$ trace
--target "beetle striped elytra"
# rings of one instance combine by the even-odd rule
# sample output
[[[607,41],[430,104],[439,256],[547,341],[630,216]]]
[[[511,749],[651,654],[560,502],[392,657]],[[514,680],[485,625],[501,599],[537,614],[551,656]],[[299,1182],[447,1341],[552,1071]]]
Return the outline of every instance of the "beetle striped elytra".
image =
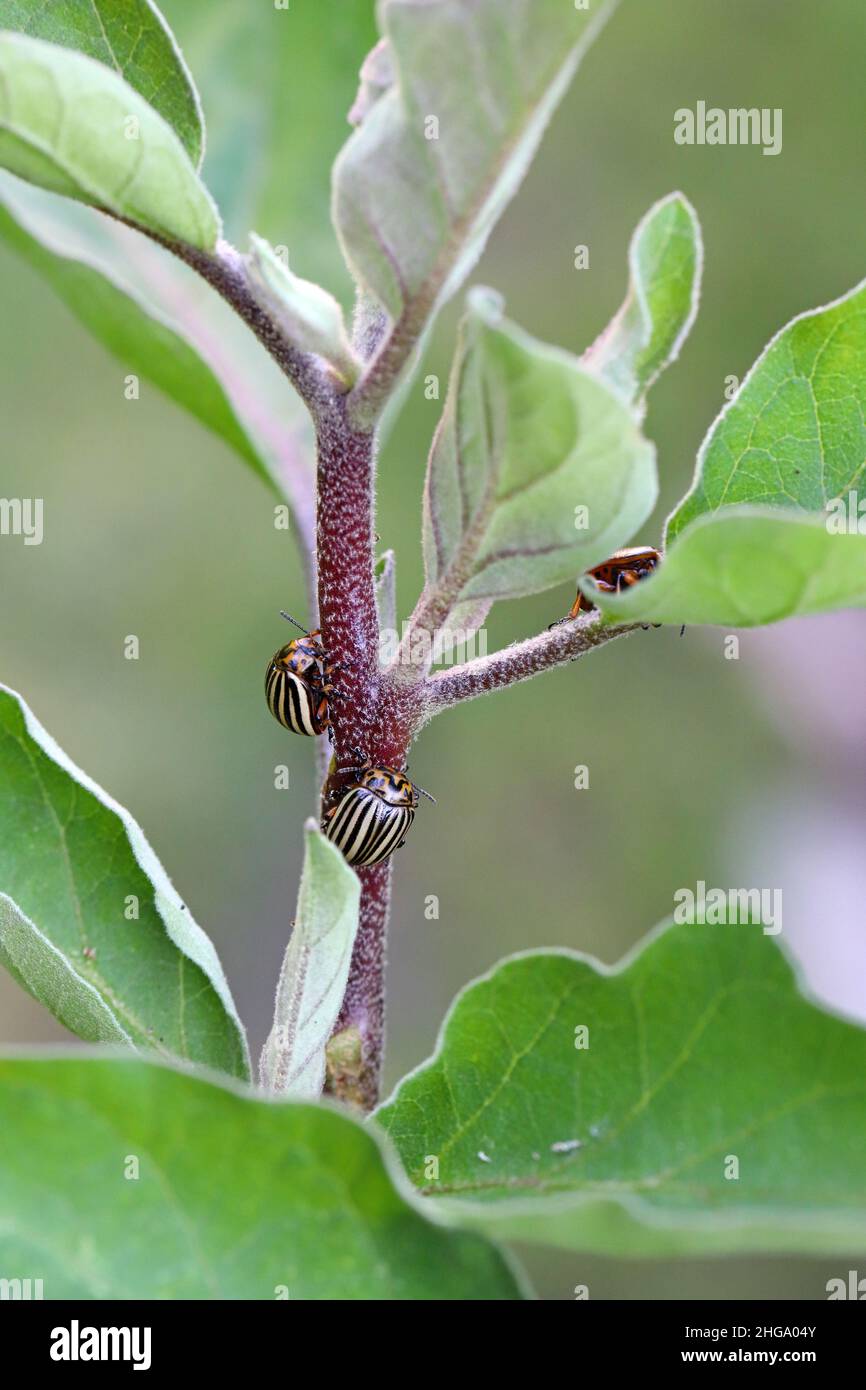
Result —
[[[267,704],[275,719],[286,729],[303,735],[316,736],[330,728],[329,697],[334,693],[330,678],[333,669],[327,664],[318,629],[308,632],[285,612],[280,615],[294,624],[304,635],[287,643],[273,655],[266,670],[265,689]]]
[[[633,547],[619,550],[605,561],[589,570],[586,577],[590,578],[600,591],[610,593],[619,592],[645,578],[655,570],[662,560],[661,554],[653,547]],[[583,611],[590,611],[595,608],[595,603],[579,588],[575,600],[568,616],[569,620],[575,618]]]
[[[431,795],[411,782],[404,772],[385,766],[375,766],[368,762],[357,768],[342,769],[360,774],[358,779],[343,790],[336,805],[326,813],[322,821],[322,829],[326,837],[339,848],[348,862],[360,866],[369,866],[381,863],[403,844],[416,812],[420,794],[434,800]]]

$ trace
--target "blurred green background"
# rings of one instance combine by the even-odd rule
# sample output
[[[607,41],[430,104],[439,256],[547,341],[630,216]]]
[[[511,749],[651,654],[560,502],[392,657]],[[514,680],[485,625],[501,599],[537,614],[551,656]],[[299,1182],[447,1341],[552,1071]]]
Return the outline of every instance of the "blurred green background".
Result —
[[[454,991],[509,951],[558,944],[614,961],[671,908],[674,888],[695,883],[783,886],[787,939],[817,992],[850,1012],[866,1016],[862,843],[866,830],[862,698],[866,666],[866,616],[805,621],[742,637],[740,661],[723,660],[721,630],[641,633],[561,672],[439,717],[412,754],[412,774],[435,794],[397,860],[390,958],[389,1084],[428,1054]],[[21,691],[63,748],[137,817],[192,910],[217,943],[256,1053],[269,1024],[274,984],[294,907],[303,819],[313,808],[312,747],[278,728],[261,698],[265,661],[286,636],[277,609],[305,613],[306,596],[290,539],[272,526],[273,497],[223,445],[144,384],[139,402],[124,400],[124,368],[91,341],[30,270],[0,250],[2,495],[44,497],[46,533],[42,547],[0,543],[0,680]],[[657,543],[663,517],[689,484],[700,439],[722,404],[726,376],[742,376],[769,337],[794,314],[838,296],[866,274],[864,72],[866,13],[862,0],[727,0],[626,0],[589,55],[547,136],[538,161],[472,277],[504,292],[510,315],[538,336],[580,351],[604,325],[625,291],[627,241],[639,217],[657,198],[678,187],[694,202],[704,229],[706,258],[702,312],[680,359],[653,390],[646,429],[659,448],[661,504],[636,541]],[[372,24],[369,3],[298,0],[280,14],[262,0],[167,0],[164,6],[201,88],[210,134],[205,174],[226,209],[229,234],[240,242],[248,226],[291,248],[293,268],[346,291],[325,219],[330,162],[348,130],[344,120]],[[824,1281],[849,1261],[749,1260],[633,1262],[526,1251],[539,1292],[560,1299],[587,1282],[592,1297],[824,1297]],[[411,611],[420,582],[419,510],[425,455],[439,407],[416,384],[381,458],[378,533],[397,552],[401,617]],[[672,113],[703,98],[709,105],[782,107],[784,151],[675,146]],[[542,628],[569,608],[572,588],[498,607],[489,623],[490,649]],[[5,978],[0,983],[0,1042],[51,1040],[60,1034],[49,1018]],[[446,380],[459,304],[444,313],[422,367]],[[273,790],[276,763],[290,765],[291,791]],[[123,637],[140,636],[141,660],[123,660]],[[575,765],[589,765],[590,789],[573,790]],[[590,246],[590,269],[572,268],[577,243]],[[439,921],[424,920],[426,895],[440,897]],[[299,417],[286,387],[286,421]]]

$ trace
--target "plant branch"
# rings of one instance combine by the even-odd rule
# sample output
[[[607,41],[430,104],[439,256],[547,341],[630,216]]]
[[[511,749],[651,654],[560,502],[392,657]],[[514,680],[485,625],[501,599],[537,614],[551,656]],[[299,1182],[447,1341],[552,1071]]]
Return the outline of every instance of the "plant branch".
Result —
[[[559,624],[545,632],[486,656],[428,677],[424,689],[425,712],[429,717],[454,704],[486,694],[531,678],[543,672],[568,663],[616,638],[635,631],[639,624],[613,626],[605,623],[597,613],[593,613]]]
[[[373,573],[373,495],[375,464],[375,439],[369,432],[356,432],[347,420],[344,399],[333,399],[317,421],[318,476],[317,535],[319,619],[328,660],[336,667],[335,682],[338,692],[334,710],[335,753],[341,766],[356,762],[356,751],[372,758],[376,752],[376,707],[379,629]]]
[[[317,578],[319,625],[339,693],[332,709],[335,756],[328,762],[323,755],[322,811],[330,807],[346,783],[358,754],[381,764],[402,767],[420,709],[394,691],[380,688],[378,653],[379,630],[374,577],[373,505],[375,468],[375,437],[372,429],[352,422],[336,377],[318,357],[298,350],[257,300],[249,284],[244,257],[222,240],[213,254],[146,233],[193,268],[225,300],[253,332],[306,403],[314,423],[317,445],[317,493],[315,558],[311,557]],[[384,1037],[386,935],[390,893],[390,863],[359,871],[362,888],[359,925],[345,997],[335,1033],[358,1039],[360,1055],[342,1090],[340,1073],[329,1085],[333,1093],[370,1109],[378,1102]],[[384,324],[370,325],[367,346],[371,352]]]
[[[337,393],[337,378],[316,355],[303,352],[288,340],[278,325],[253,293],[246,268],[246,258],[224,239],[219,240],[214,251],[205,251],[184,242],[171,239],[130,219],[119,217],[104,207],[103,212],[144,235],[170,252],[192,268],[224,299],[256,336],[306,403],[315,421]]]
[[[366,370],[350,392],[350,408],[354,419],[368,427],[377,422],[401,375],[419,342],[435,305],[436,292],[432,289],[408,307],[396,323],[385,327],[386,319],[376,320],[374,329],[368,333],[368,342],[359,341],[354,345],[363,352],[366,347],[369,358]]]
[[[385,981],[387,930],[390,904],[391,860],[359,871],[361,898],[359,923],[345,996],[332,1038],[351,1037],[357,1042],[357,1053],[350,1067],[343,1070],[329,1068],[326,1091],[367,1111],[372,1110],[379,1101],[385,1034]]]
[[[281,369],[307,405],[315,421],[336,394],[336,379],[315,356],[301,351],[290,342],[271,316],[254,295],[247,275],[245,258],[228,242],[220,240],[214,253],[203,252],[184,244],[164,242],[166,246],[194,269],[220,294],[252,331]]]
[[[323,646],[335,668],[333,679],[337,691],[332,710],[335,755],[322,790],[322,812],[329,810],[356,773],[347,770],[357,766],[359,756],[381,765],[403,767],[414,723],[408,706],[381,679],[379,668],[379,624],[374,581],[374,520],[375,438],[371,432],[356,429],[349,420],[344,398],[336,398],[318,421],[318,557],[319,609]],[[361,886],[360,917],[344,1002],[332,1038],[358,1050],[351,1064],[329,1070],[328,1088],[337,1097],[370,1110],[378,1101],[385,1027],[385,964],[391,876],[389,863],[359,870]]]

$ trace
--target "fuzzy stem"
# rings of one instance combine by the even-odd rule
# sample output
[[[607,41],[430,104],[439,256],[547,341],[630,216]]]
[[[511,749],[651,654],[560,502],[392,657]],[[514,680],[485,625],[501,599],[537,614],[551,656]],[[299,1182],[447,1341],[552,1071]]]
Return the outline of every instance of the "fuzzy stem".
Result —
[[[233,309],[259,340],[290,381],[309,408],[314,418],[325,408],[336,392],[336,379],[316,357],[301,351],[288,341],[278,325],[253,294],[247,273],[245,258],[228,242],[220,239],[214,252],[203,251],[187,244],[170,240],[132,223],[128,223],[170,251],[196,271]]]
[[[386,949],[391,887],[391,860],[382,864],[358,870],[361,883],[361,902],[359,924],[342,1008],[332,1036],[338,1038],[349,1030],[356,1030],[361,1054],[348,1077],[329,1071],[326,1087],[328,1093],[357,1105],[366,1111],[372,1110],[379,1101],[385,1036],[385,989]]]
[[[324,774],[321,808],[328,809],[349,777],[342,769],[355,763],[358,753],[376,763],[402,768],[421,706],[388,682],[380,682],[378,655],[379,630],[374,581],[373,520],[375,436],[372,426],[359,425],[350,417],[346,399],[333,375],[318,359],[295,348],[252,293],[243,256],[223,240],[211,254],[138,228],[195,269],[247,324],[304,400],[313,419],[317,440],[316,554],[307,563],[308,584],[317,578],[319,621],[324,648],[335,671],[339,707],[334,714],[334,757]],[[361,870],[360,920],[345,997],[334,1035],[349,1033],[360,1040],[360,1056],[353,1074],[331,1077],[331,1093],[370,1109],[378,1102],[384,1038],[386,936],[390,894],[390,863]],[[364,346],[372,352],[385,326],[381,318],[371,321]]]
[[[379,627],[374,585],[373,516],[375,441],[372,433],[354,428],[347,416],[345,401],[338,398],[318,421],[318,515],[319,613],[324,648],[335,668],[334,759],[322,791],[322,812],[329,809],[354,774],[341,770],[357,766],[358,755],[378,764],[403,767],[413,728],[413,710],[381,680],[378,661]],[[340,1072],[328,1076],[330,1093],[370,1109],[378,1101],[385,1027],[385,987],[386,939],[390,892],[390,863],[360,870],[361,892],[360,920],[342,1009],[334,1037],[355,1029],[361,1054],[349,1077]]]
[[[357,751],[372,758],[376,731],[376,697],[379,632],[373,573],[373,491],[375,444],[372,434],[354,431],[347,420],[343,401],[336,400],[317,422],[318,466],[317,532],[319,619],[328,660],[336,667],[335,684],[339,692],[335,724],[335,749],[339,765],[351,764]]]
[[[531,678],[545,671],[570,662],[613,639],[635,631],[640,625],[636,624],[613,626],[604,623],[596,612],[581,618],[559,624],[543,633],[489,655],[441,672],[427,679],[424,689],[424,702],[427,715],[431,716],[452,705]]]

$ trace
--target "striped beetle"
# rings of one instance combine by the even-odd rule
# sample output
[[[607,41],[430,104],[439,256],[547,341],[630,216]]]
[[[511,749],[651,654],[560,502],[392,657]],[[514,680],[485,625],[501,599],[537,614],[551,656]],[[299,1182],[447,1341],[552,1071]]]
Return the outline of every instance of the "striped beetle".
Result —
[[[413,821],[419,801],[419,793],[434,801],[431,795],[411,782],[403,772],[386,766],[376,766],[367,761],[360,766],[341,770],[358,773],[358,779],[341,792],[337,804],[324,815],[322,826],[325,836],[339,848],[349,863],[365,866],[380,864],[404,843],[406,834]]]
[[[266,700],[271,713],[284,728],[300,734],[315,736],[330,728],[329,698],[334,692],[330,679],[333,669],[327,662],[318,630],[308,632],[285,612],[280,615],[294,624],[305,635],[287,643],[274,654],[267,667],[265,681]]]

